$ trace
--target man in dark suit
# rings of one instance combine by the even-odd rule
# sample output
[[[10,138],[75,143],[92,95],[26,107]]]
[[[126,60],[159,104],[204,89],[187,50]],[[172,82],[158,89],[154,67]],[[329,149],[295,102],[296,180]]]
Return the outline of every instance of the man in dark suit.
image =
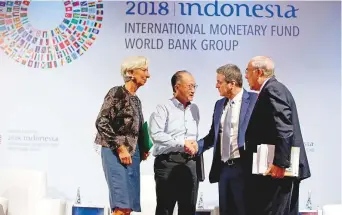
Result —
[[[259,95],[249,122],[245,137],[246,141],[246,154],[249,160],[249,172],[252,173],[252,160],[253,152],[256,152],[257,145],[264,144],[268,144],[275,145],[274,159],[273,163],[264,175],[250,175],[247,185],[248,199],[248,207],[250,215],[281,215],[298,214],[298,203],[299,185],[300,181],[311,176],[302,136],[295,102],[289,90],[281,83],[276,80],[274,76],[274,63],[270,58],[262,56],[258,56],[251,59],[247,67],[245,76],[250,86],[251,90],[260,91]],[[290,177],[284,177],[285,169],[290,167],[291,146],[300,147],[299,175],[298,178]]]
[[[208,135],[202,139],[198,141],[199,153],[202,153],[209,148],[214,147],[212,165],[209,177],[210,183],[219,183],[219,199],[220,215],[246,215],[246,210],[244,190],[245,184],[245,164],[244,153],[245,133],[251,113],[257,98],[257,94],[245,91],[242,87],[242,75],[239,68],[235,65],[231,64],[227,64],[217,69],[217,82],[216,87],[219,91],[220,95],[225,97],[216,102],[213,117],[211,128]]]

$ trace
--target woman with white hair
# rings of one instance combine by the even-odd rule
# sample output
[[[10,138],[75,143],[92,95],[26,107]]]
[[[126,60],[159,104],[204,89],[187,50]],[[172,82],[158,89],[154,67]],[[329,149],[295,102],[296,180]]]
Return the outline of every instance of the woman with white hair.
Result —
[[[125,82],[124,86],[116,86],[109,90],[104,99],[104,102],[96,121],[96,127],[98,131],[95,141],[95,143],[102,146],[101,153],[103,167],[110,194],[110,205],[112,209],[112,215],[129,215],[132,211],[141,212],[140,201],[140,164],[141,160],[146,160],[149,154],[148,150],[145,151],[141,143],[142,126],[144,122],[140,100],[136,95],[137,90],[145,84],[150,75],[148,71],[148,61],[145,57],[137,56],[126,58],[121,65],[121,73]]]

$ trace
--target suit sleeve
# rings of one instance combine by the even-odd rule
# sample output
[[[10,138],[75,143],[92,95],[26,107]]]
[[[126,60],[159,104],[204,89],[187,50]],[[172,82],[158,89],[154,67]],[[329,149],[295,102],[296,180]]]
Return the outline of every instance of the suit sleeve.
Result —
[[[199,154],[203,153],[207,150],[213,147],[214,143],[215,136],[214,123],[215,109],[216,111],[217,102],[216,102],[213,115],[212,118],[212,124],[208,134],[203,138],[198,141],[198,147],[199,149],[197,154]]]
[[[290,159],[291,147],[293,143],[293,123],[291,119],[292,113],[291,108],[286,98],[286,93],[282,91],[282,92],[274,88],[270,88],[268,91],[270,105],[272,112],[273,118],[275,125],[276,140],[275,145],[275,153],[273,163],[275,165],[284,168],[288,168],[290,165]]]
[[[122,145],[127,141],[127,135],[129,135],[130,129],[126,126],[129,126],[124,122],[131,121],[133,117],[129,111],[125,111],[126,108],[128,108],[128,102],[124,103],[127,104],[122,107],[122,111],[125,112],[124,118],[117,119],[116,116],[117,109],[115,104],[119,101],[114,96],[116,90],[112,89],[107,94],[104,99],[104,101],[96,121],[96,127],[99,133],[104,140],[109,144],[111,149],[116,149]]]

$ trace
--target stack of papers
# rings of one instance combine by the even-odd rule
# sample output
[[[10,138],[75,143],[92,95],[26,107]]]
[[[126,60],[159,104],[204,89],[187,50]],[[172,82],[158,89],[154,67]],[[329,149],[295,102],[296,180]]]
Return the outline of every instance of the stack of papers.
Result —
[[[275,145],[262,144],[257,146],[257,152],[253,154],[253,164],[252,173],[255,174],[259,174],[263,175],[267,170],[273,162],[274,157]],[[300,148],[298,147],[291,147],[291,162],[290,167],[286,169],[285,174],[285,176],[294,177],[298,177],[299,167],[299,162]]]

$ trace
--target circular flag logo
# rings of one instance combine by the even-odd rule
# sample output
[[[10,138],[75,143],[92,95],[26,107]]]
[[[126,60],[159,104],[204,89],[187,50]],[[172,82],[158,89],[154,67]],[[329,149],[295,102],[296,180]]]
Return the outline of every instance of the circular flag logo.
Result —
[[[64,0],[65,13],[63,21],[56,28],[49,30],[42,30],[34,28],[30,23],[28,12],[30,4],[30,0],[18,1],[6,1],[0,0],[0,47],[6,54],[17,62],[32,68],[56,68],[73,61],[77,59],[87,51],[93,43],[99,33],[102,24],[103,14],[103,4],[102,0],[94,1],[72,1]]]

